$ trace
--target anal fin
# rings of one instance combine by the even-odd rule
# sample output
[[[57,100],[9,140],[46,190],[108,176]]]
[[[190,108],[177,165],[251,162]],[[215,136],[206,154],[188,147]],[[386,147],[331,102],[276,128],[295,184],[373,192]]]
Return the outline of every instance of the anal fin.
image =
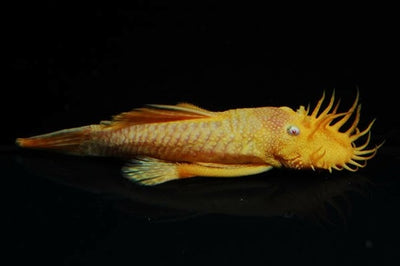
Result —
[[[228,164],[206,163],[179,163],[166,161],[148,157],[143,157],[135,160],[123,167],[122,172],[125,177],[135,182],[145,185],[155,185],[177,179],[189,178],[197,176],[218,177],[236,177],[256,174],[270,170],[273,166],[267,165],[239,164]]]

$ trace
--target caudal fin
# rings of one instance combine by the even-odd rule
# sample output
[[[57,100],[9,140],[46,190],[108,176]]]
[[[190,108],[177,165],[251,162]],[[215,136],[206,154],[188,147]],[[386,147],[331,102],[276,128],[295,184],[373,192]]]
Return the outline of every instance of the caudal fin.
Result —
[[[46,134],[35,136],[28,138],[17,138],[16,141],[17,145],[24,148],[41,149],[47,149],[56,150],[69,153],[79,154],[83,154],[82,148],[84,143],[90,139],[90,134],[92,130],[92,126],[85,126],[81,127],[62,130]]]

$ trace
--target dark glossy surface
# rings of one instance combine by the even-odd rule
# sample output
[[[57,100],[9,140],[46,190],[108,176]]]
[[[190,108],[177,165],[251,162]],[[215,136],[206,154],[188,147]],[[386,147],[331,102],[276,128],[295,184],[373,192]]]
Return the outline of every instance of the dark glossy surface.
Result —
[[[399,263],[400,237],[399,126],[396,69],[391,62],[398,60],[390,15],[373,21],[359,17],[368,12],[333,12],[334,19],[325,11],[316,15],[297,11],[292,14],[275,12],[273,8],[251,8],[248,14],[241,7],[234,11],[225,6],[206,4],[202,6],[175,6],[138,0],[128,6],[92,4],[77,5],[59,2],[48,7],[46,14],[27,10],[15,15],[10,37],[12,56],[9,87],[3,92],[0,163],[2,184],[5,255],[15,262],[49,262],[53,265],[243,265],[281,263],[291,265],[302,263],[321,265],[395,265]],[[122,178],[119,172],[123,161],[104,158],[82,158],[36,151],[22,151],[14,147],[14,139],[65,128],[91,124],[147,103],[173,104],[179,102],[190,102],[211,110],[246,107],[287,105],[295,109],[300,105],[315,104],[325,88],[329,93],[334,87],[344,110],[353,102],[357,85],[360,89],[362,108],[361,128],[374,118],[378,118],[372,132],[372,143],[387,142],[365,168],[355,173],[341,172],[333,173],[276,169],[257,176],[234,179],[193,179],[168,183],[155,187],[138,186]],[[45,28],[36,21],[38,17],[46,17]],[[47,71],[48,83],[43,85],[43,71]]]

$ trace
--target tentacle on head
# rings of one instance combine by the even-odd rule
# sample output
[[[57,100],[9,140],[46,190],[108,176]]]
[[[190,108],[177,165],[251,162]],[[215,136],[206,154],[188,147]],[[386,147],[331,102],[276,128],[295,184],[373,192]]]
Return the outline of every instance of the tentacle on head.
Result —
[[[369,133],[372,127],[375,122],[376,119],[373,119],[370,123],[367,128],[360,132],[359,131],[359,130],[354,134],[350,136],[351,141],[353,142],[366,134]]]
[[[357,93],[356,98],[353,104],[350,108],[345,114],[342,119],[338,121],[334,124],[332,126],[333,129],[338,130],[348,121],[356,108],[358,104],[359,98],[359,92],[357,89]]]
[[[318,115],[317,119],[320,120],[324,119],[331,109],[334,103],[335,97],[335,92],[333,91],[330,101],[327,107],[323,110],[321,114]],[[318,104],[319,104],[318,109],[316,107],[313,113],[319,111],[319,107],[320,107],[324,99],[324,95],[320,100]]]
[[[345,134],[349,135],[353,133],[356,129],[360,119],[361,104],[359,105],[358,105],[355,118],[352,124],[347,130],[345,133]]]
[[[339,170],[346,169],[350,171],[355,171],[366,166],[366,161],[374,157],[377,151],[382,145],[383,143],[370,149],[366,149],[370,143],[371,137],[371,133],[370,131],[375,121],[375,118],[364,130],[360,131],[357,127],[360,120],[361,108],[361,104],[359,104],[359,92],[358,89],[354,102],[348,111],[343,113],[337,113],[339,106],[340,100],[335,104],[335,94],[334,90],[326,108],[321,113],[320,110],[325,98],[325,91],[310,115],[307,115],[310,110],[309,106],[306,110],[301,106],[298,112],[304,115],[304,119],[312,127],[309,136],[310,141],[316,133],[320,130],[328,130],[331,132],[335,132],[347,139],[353,148],[349,155],[348,162],[341,163],[325,162],[324,157],[326,151],[322,146],[310,155],[311,166],[314,170],[315,165],[319,164],[319,166],[327,169],[331,172],[334,169]],[[341,129],[350,119],[355,112],[354,119],[349,128],[343,132]],[[366,141],[361,145],[357,146],[354,142],[365,135],[367,135]]]

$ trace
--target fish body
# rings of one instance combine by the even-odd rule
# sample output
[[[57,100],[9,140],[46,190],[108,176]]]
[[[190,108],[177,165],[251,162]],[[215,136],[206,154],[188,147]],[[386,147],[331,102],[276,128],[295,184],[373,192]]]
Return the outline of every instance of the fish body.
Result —
[[[277,123],[284,120],[281,116],[287,116],[286,111],[273,107],[263,107],[265,108],[237,109],[212,114],[212,116],[203,118],[144,124],[131,125],[121,128],[107,127],[100,127],[92,132],[91,140],[80,153],[84,155],[119,156],[127,157],[138,155],[147,156],[170,161],[202,162],[232,164],[251,163],[277,163],[269,159],[269,154],[264,151],[273,149],[275,137],[273,133]]]
[[[28,138],[20,138],[16,140],[20,146],[30,148],[50,149],[77,155],[106,156],[120,157],[132,160],[122,170],[125,177],[146,185],[153,185],[176,179],[198,176],[233,177],[254,174],[283,166],[298,169],[312,168],[356,170],[349,167],[349,163],[358,168],[365,166],[357,161],[366,161],[374,156],[379,146],[366,150],[370,138],[361,146],[357,148],[353,141],[370,132],[371,125],[362,132],[356,128],[359,118],[360,108],[356,109],[358,98],[348,112],[337,114],[337,106],[331,111],[334,100],[333,94],[325,111],[319,112],[324,96],[311,115],[302,105],[297,112],[288,107],[267,107],[234,109],[221,112],[212,112],[187,103],[175,105],[151,105],[115,116],[112,121],[104,121],[99,124],[64,130]],[[348,130],[344,132],[338,131],[354,112],[355,120]],[[340,118],[334,125],[332,120]]]

